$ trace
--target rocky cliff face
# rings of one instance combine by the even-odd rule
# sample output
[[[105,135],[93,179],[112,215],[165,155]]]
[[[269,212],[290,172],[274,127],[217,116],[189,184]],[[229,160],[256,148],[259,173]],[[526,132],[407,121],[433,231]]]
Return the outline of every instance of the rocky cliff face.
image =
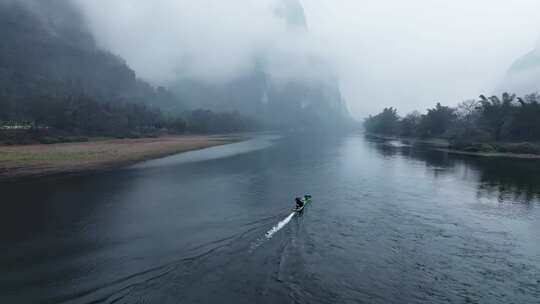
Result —
[[[216,110],[237,111],[257,118],[273,126],[287,129],[318,128],[325,128],[340,127],[349,122],[350,117],[344,101],[341,95],[337,78],[332,75],[318,75],[314,77],[298,77],[290,79],[278,79],[269,71],[271,62],[265,55],[261,55],[251,72],[221,85],[210,85],[195,81],[180,81],[174,87],[175,92],[185,100],[192,101],[190,106],[208,108]],[[307,23],[302,5],[298,0],[283,0],[278,3],[274,11],[276,18],[282,18],[290,27],[290,31],[297,31],[299,35],[306,34],[308,30]],[[304,59],[313,61],[308,65],[315,67],[321,64],[314,59]]]

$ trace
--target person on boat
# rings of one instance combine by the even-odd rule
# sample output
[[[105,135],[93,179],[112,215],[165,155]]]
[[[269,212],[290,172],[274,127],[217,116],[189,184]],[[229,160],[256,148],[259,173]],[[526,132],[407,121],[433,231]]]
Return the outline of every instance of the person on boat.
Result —
[[[296,209],[299,209],[303,207],[304,206],[304,202],[300,197],[296,197],[295,199],[296,205]]]

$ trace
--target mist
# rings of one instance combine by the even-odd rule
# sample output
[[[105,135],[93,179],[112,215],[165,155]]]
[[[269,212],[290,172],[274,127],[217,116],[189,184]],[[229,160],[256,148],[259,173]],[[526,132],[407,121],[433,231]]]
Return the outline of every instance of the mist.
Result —
[[[540,35],[539,0],[0,0],[0,189],[2,204],[0,227],[0,303],[8,303],[352,303],[490,303],[540,303],[540,92]]]
[[[157,0],[153,2],[121,0],[112,2],[101,0],[96,1],[74,0],[81,9],[100,46],[125,58],[141,77],[157,84],[166,84],[179,79],[191,79],[214,83],[226,82],[252,70],[261,64],[276,78],[289,79],[304,79],[337,76],[344,97],[353,115],[359,118],[388,106],[396,106],[402,114],[416,109],[423,110],[437,102],[453,105],[463,100],[505,90],[504,77],[512,63],[521,56],[534,49],[539,35],[540,21],[536,15],[540,8],[540,2],[532,0],[504,1],[500,0],[458,1],[404,1],[302,0],[307,22],[307,30],[301,25],[292,25],[276,15],[279,5],[294,5],[295,1],[253,0],[218,2],[208,0],[196,1]]]
[[[304,0],[311,30],[326,38],[333,47],[335,62],[338,69],[343,91],[354,114],[360,117],[380,110],[386,106],[397,106],[402,114],[415,109],[422,110],[439,102],[454,105],[463,100],[476,97],[480,94],[499,93],[507,88],[501,82],[513,61],[535,48],[539,36],[540,22],[537,16],[540,6],[540,2],[532,0],[504,1],[500,0],[458,1],[401,1],[395,0],[373,1],[360,1],[340,0],[334,1]]]
[[[180,79],[186,79],[218,83],[226,82],[251,71],[260,63],[276,78],[305,78],[318,77],[322,71],[310,65],[312,60],[323,61],[324,55],[317,39],[308,33],[302,25],[290,24],[278,15],[279,10],[286,2],[271,0],[253,0],[218,2],[208,0],[196,1],[183,1],[161,0],[151,2],[122,0],[112,2],[101,0],[96,1],[76,0],[77,5],[81,8],[90,28],[94,33],[100,46],[122,56],[137,72],[140,76],[155,83],[164,84]]]

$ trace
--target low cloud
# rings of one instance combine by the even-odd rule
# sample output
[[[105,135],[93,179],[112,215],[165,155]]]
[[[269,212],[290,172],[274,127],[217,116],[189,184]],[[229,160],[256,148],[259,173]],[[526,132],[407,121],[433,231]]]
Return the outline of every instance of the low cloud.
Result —
[[[402,113],[415,109],[423,110],[434,105],[437,101],[453,105],[463,100],[476,97],[482,93],[487,94],[496,93],[504,77],[512,62],[533,49],[540,34],[540,18],[536,17],[540,9],[540,0],[518,0],[514,1],[500,0],[409,0],[368,0],[364,1],[346,0],[303,0],[311,30],[325,39],[331,48],[333,61],[341,81],[343,90],[352,111],[359,117],[381,110],[384,106],[397,106]]]
[[[461,0],[413,0],[409,1],[395,0],[302,0],[309,29],[308,34],[298,26],[290,26],[281,18],[276,17],[276,7],[289,0],[233,0],[225,1],[203,0],[114,0],[73,0],[82,10],[100,45],[123,57],[142,77],[155,83],[166,84],[179,78],[185,78],[213,82],[223,82],[242,75],[261,64],[276,78],[319,78],[334,74],[339,78],[342,91],[355,117],[361,117],[387,106],[396,106],[403,113],[416,109],[422,110],[438,102],[453,104],[483,94],[496,93],[508,69],[514,61],[534,48],[540,32],[540,19],[536,16],[540,8],[540,2],[536,0],[479,0],[475,1]]]
[[[316,60],[323,61],[324,52],[320,52],[319,41],[297,26],[291,26],[282,18],[277,17],[275,10],[282,3],[274,0],[234,0],[228,1],[200,0],[196,1],[176,0],[157,0],[153,1],[131,0],[108,1],[104,0],[74,0],[81,9],[100,46],[122,56],[137,71],[140,76],[153,82],[162,84],[183,78],[213,82],[223,82],[242,75],[254,69],[256,64],[263,64],[276,77],[315,77],[318,72],[311,63]]]

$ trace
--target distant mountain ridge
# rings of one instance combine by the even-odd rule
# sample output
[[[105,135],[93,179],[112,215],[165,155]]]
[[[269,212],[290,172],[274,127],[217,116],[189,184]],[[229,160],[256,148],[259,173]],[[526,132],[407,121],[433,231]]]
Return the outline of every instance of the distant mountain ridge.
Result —
[[[189,101],[195,101],[190,106],[200,106],[216,110],[239,111],[243,114],[249,115],[276,127],[292,129],[300,128],[328,128],[339,127],[350,122],[350,116],[340,91],[338,79],[333,75],[319,75],[314,79],[292,79],[284,80],[273,77],[271,72],[265,68],[266,58],[262,54],[251,71],[224,84],[216,85],[209,85],[198,81],[182,80],[171,85],[171,89],[180,96]],[[292,31],[308,32],[307,22],[302,4],[297,0],[281,0],[277,5],[274,12],[277,18],[281,18],[290,26]],[[322,63],[314,61],[310,63],[314,68]]]
[[[531,93],[540,92],[540,47],[538,47],[514,61],[505,76],[500,85],[498,86],[497,91],[504,91],[513,92],[519,95],[529,94]]]
[[[86,28],[78,11],[70,5],[70,1],[58,0],[41,1],[35,0],[0,0],[0,36],[2,40],[0,47],[0,98],[21,98],[40,95],[58,96],[75,95],[82,95],[105,101],[120,101],[139,102],[171,110],[179,110],[183,107],[175,96],[163,88],[155,88],[137,77],[135,72],[121,58],[97,47],[92,35]]]
[[[105,102],[130,102],[143,103],[161,108],[165,113],[178,113],[188,108],[196,109],[201,108],[219,111],[236,111],[265,122],[272,127],[290,129],[319,127],[330,128],[347,123],[350,117],[339,88],[338,79],[333,75],[323,75],[310,79],[276,79],[265,65],[268,59],[261,53],[252,70],[227,82],[220,84],[210,84],[200,81],[184,79],[156,88],[139,78],[123,59],[97,46],[93,35],[85,25],[81,13],[72,4],[70,0],[0,0],[0,36],[2,40],[0,47],[0,98],[23,100],[27,97],[44,95],[51,96],[83,95]],[[292,30],[307,34],[308,30],[304,9],[298,0],[281,0],[274,11],[276,17],[284,20]],[[312,67],[320,66],[320,62],[310,58]]]
[[[294,26],[298,26],[302,28],[307,29],[307,21],[304,10],[303,6],[299,0],[281,0],[277,5],[275,10],[275,14],[281,18],[287,21],[290,25]]]

